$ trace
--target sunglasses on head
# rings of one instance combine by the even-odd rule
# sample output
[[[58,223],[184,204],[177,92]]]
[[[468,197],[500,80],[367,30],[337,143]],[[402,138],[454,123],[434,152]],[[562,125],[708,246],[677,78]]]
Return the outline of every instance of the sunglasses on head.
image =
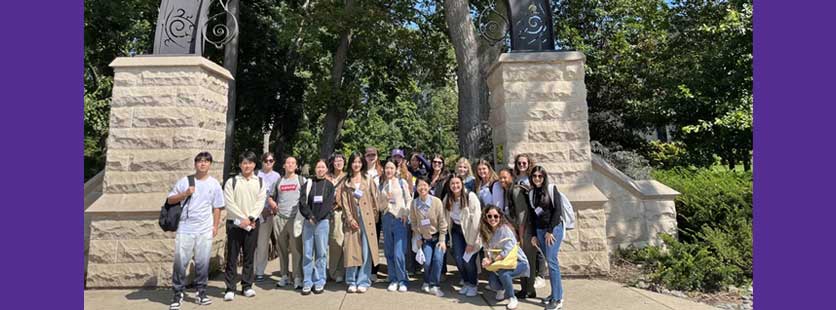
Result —
[[[498,215],[487,214],[486,217],[488,219],[498,219],[501,217],[497,214]]]

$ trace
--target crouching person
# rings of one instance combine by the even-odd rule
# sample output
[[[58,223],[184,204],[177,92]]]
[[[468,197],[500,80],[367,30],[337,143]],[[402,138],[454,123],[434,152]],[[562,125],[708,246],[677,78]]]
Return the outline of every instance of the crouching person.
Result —
[[[491,288],[497,290],[496,300],[500,301],[507,298],[510,302],[506,305],[506,309],[517,309],[518,301],[513,288],[513,278],[528,277],[530,272],[528,261],[523,251],[518,245],[515,232],[499,208],[490,204],[485,210],[480,229],[480,234],[487,249],[487,255],[482,261],[482,267],[489,271],[489,284]],[[506,259],[516,256],[515,263]]]

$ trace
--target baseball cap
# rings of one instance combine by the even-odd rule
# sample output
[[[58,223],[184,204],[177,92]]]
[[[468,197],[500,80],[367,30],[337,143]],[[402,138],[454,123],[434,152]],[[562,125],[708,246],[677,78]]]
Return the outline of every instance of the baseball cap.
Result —
[[[403,151],[404,150],[398,149],[393,149],[391,153],[391,155],[392,157],[399,156],[403,158],[405,157]]]

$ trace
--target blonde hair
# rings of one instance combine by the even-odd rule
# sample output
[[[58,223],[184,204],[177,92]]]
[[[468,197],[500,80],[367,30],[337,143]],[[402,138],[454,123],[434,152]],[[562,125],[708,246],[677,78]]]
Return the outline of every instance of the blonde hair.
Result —
[[[453,169],[457,172],[458,168],[458,166],[464,163],[468,169],[467,176],[471,177],[474,176],[472,166],[469,160],[465,157],[461,157],[457,160],[456,165],[457,166]]]

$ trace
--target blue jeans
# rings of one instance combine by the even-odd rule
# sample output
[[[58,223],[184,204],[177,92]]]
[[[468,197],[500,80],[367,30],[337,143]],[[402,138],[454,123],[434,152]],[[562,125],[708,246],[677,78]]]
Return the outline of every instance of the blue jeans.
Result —
[[[457,267],[461,274],[462,279],[464,280],[465,284],[475,287],[477,286],[477,268],[476,263],[478,256],[474,255],[470,258],[469,262],[465,262],[463,258],[467,244],[464,237],[461,225],[452,223],[451,235],[452,241],[452,254],[455,260]]]
[[[173,289],[176,293],[184,291],[186,286],[186,271],[189,261],[194,257],[196,277],[195,279],[197,291],[201,292],[205,290],[208,282],[209,263],[212,244],[212,232],[201,234],[176,234],[175,241],[175,247],[173,273],[172,277]]]
[[[489,272],[488,278],[489,286],[494,289],[498,289],[502,288],[505,292],[505,297],[509,298],[515,295],[513,284],[513,279],[516,278],[523,277],[529,268],[527,260],[518,260],[517,266],[515,270],[507,269],[501,269],[495,272]]]
[[[347,267],[346,270],[346,276],[345,280],[347,285],[350,286],[366,287],[367,288],[371,286],[370,276],[372,267],[370,257],[371,256],[368,240],[366,236],[365,224],[358,208],[358,221],[360,228],[362,255],[363,262],[361,266]]]
[[[552,246],[548,246],[545,242],[545,237],[546,229],[536,229],[538,244],[546,259],[549,271],[550,278],[549,278],[551,289],[551,300],[562,300],[563,296],[563,291],[562,287],[561,276],[558,259],[558,253],[563,237],[563,222],[555,227],[552,231],[555,241]]]
[[[407,224],[387,211],[383,217],[382,221],[383,225],[384,251],[387,263],[388,275],[389,282],[404,285],[408,284],[408,279],[406,271],[406,262],[405,257],[408,243],[407,234],[408,229]]]
[[[424,239],[422,243],[422,250],[425,256],[424,269],[424,283],[432,287],[435,286],[439,286],[442,268],[444,261],[444,252],[440,250],[436,247],[439,241],[436,237],[432,239]]]
[[[315,224],[311,224],[308,220],[303,221],[302,239],[304,256],[302,270],[303,268],[304,287],[310,287],[315,284],[317,287],[324,287],[326,280],[326,274],[328,253],[329,219],[324,219]]]

